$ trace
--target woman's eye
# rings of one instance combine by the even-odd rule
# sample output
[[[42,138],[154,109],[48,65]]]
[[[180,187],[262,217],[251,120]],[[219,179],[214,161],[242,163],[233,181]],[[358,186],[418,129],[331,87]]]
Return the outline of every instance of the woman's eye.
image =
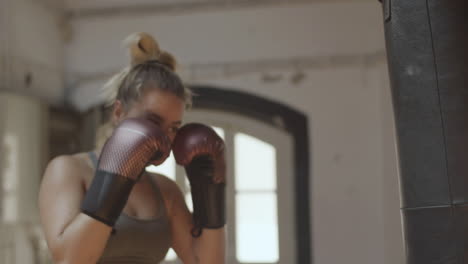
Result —
[[[160,121],[156,118],[150,117],[146,118],[153,123],[159,125],[160,123]]]
[[[177,132],[179,128],[177,127],[174,127],[170,128],[170,130],[171,133],[176,133]]]

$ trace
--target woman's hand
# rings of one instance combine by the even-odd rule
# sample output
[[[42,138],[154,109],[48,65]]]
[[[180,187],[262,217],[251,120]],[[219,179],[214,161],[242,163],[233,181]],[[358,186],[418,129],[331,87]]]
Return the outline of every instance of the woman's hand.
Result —
[[[226,180],[225,173],[224,142],[211,127],[200,124],[187,124],[179,130],[173,143],[173,152],[177,163],[185,167],[188,178],[190,182],[194,210],[193,219],[186,207],[181,191],[175,191],[172,222],[173,238],[174,242],[173,246],[179,257],[186,263],[220,264],[225,263],[225,225],[226,221],[225,210],[225,188]]]
[[[224,142],[216,133],[213,129],[205,125],[192,123],[184,126],[179,130],[173,143],[173,148],[174,156],[178,164],[184,166],[190,183],[193,203],[194,207],[194,216],[195,228],[193,234],[195,236],[200,236],[202,228],[218,229],[224,226],[226,222],[225,211],[225,171]]]
[[[112,227],[124,208],[133,186],[150,162],[152,162],[157,165],[162,163],[169,156],[170,150],[170,143],[169,139],[158,126],[146,119],[140,118],[131,118],[123,121],[115,130],[102,149],[94,178],[89,189],[86,194],[81,208],[83,213]]]

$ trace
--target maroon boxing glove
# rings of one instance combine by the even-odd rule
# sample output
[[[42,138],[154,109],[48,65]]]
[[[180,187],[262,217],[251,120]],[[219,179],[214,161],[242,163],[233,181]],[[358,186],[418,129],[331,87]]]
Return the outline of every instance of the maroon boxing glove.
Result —
[[[151,163],[157,165],[161,164],[170,155],[170,140],[157,125],[147,119],[139,118],[132,118],[122,121],[105,144],[101,152],[93,181],[85,195],[81,208],[82,212],[110,226],[114,225],[125,205],[127,201],[134,184],[142,174],[147,166]]]
[[[225,210],[225,185],[226,181],[225,172],[224,142],[216,133],[213,129],[202,124],[193,123],[183,126],[178,132],[173,143],[173,151],[176,162],[185,167],[186,173],[190,183],[194,210],[193,214],[194,222],[193,236],[197,236],[201,235],[202,228],[210,228],[214,229],[223,227],[226,223]]]

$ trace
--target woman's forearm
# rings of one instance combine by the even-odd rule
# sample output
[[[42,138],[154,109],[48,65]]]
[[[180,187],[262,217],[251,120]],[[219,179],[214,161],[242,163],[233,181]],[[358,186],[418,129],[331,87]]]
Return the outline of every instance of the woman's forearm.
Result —
[[[98,261],[104,250],[112,229],[108,226],[80,212],[57,238],[51,250],[55,263],[62,264],[87,263],[95,263]]]
[[[226,263],[226,234],[225,227],[217,229],[204,229],[201,236],[195,240],[195,253],[197,257],[199,264],[222,264]]]

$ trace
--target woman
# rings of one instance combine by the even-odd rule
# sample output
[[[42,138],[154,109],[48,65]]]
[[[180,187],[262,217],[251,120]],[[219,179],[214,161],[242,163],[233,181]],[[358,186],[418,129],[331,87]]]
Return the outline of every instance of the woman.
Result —
[[[168,53],[160,50],[156,41],[149,34],[139,33],[129,37],[126,41],[130,49],[131,65],[112,78],[104,87],[110,96],[113,107],[111,119],[114,130],[104,146],[100,146],[91,152],[56,157],[47,165],[39,195],[40,216],[48,246],[55,263],[160,263],[171,246],[183,263],[219,264],[225,262],[224,162],[223,141],[209,128],[199,124],[186,125],[180,129],[185,108],[190,102],[190,93],[184,86],[175,72],[175,59]],[[181,192],[177,185],[165,176],[147,173],[144,169],[148,164],[159,165],[164,161],[172,150],[177,162],[185,167],[190,182],[194,207],[193,217],[188,210]]]

